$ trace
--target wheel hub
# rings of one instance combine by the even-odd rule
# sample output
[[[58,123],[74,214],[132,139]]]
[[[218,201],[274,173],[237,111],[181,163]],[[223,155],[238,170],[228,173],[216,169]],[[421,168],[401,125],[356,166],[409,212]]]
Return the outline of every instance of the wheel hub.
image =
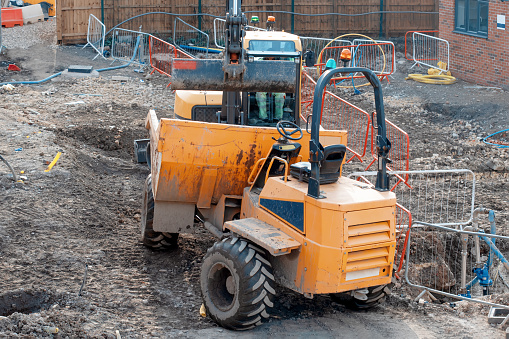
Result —
[[[228,292],[229,293],[233,295],[234,293],[235,295],[235,283],[233,277],[234,276],[229,276],[226,280],[226,288]]]
[[[208,276],[208,283],[211,300],[217,308],[223,311],[229,310],[233,305],[235,301],[237,291],[236,290],[236,282],[234,277],[228,266],[223,263],[216,263],[210,270]]]

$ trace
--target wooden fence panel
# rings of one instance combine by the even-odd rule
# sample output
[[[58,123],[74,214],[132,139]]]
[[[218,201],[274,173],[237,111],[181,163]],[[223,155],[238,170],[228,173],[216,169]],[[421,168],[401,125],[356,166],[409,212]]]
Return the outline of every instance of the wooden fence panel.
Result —
[[[408,30],[430,30],[438,28],[438,14],[392,13],[379,14],[381,2],[385,11],[413,11],[438,12],[438,0],[418,0],[409,4],[408,0],[352,0],[348,1],[332,0],[311,1],[307,0],[244,0],[241,7],[249,20],[254,14],[260,18],[260,26],[264,26],[268,15],[276,16],[276,28],[294,32],[299,35],[331,38],[348,33],[360,33],[375,37],[383,36],[387,37],[401,36]],[[224,17],[226,11],[225,0],[145,0],[141,2],[133,0],[103,0],[103,10],[101,10],[101,0],[61,0],[57,9],[57,39],[64,44],[82,43],[86,41],[89,14],[93,14],[100,19],[103,14],[107,31],[126,19],[141,14],[151,12],[160,12],[180,14],[197,14],[201,3],[201,12]],[[166,38],[172,35],[174,15],[153,14],[140,17],[123,24],[122,28],[137,30],[141,27],[144,32],[153,33],[161,37]],[[180,17],[188,23],[208,33],[213,34],[213,18],[208,16]],[[295,13],[310,14],[339,13],[352,15],[364,13],[373,13],[357,16],[330,15],[316,16],[292,15],[288,13],[276,13],[275,11],[291,11],[293,1]]]

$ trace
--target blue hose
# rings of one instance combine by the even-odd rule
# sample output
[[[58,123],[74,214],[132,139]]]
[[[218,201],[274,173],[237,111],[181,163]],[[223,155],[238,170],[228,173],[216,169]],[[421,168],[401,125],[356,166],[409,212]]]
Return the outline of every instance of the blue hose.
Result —
[[[509,131],[509,129],[505,129],[492,134],[482,139],[483,142],[487,144],[497,146],[500,148],[509,148],[509,145],[506,145],[494,143],[488,142],[487,139],[495,135],[503,133]]]
[[[52,75],[42,80],[34,81],[20,81],[6,82],[0,83],[0,86],[10,84],[14,85],[21,84],[39,84],[45,82],[62,74],[62,72],[58,72],[58,73]]]
[[[142,36],[138,35],[135,46],[132,58],[129,61],[129,62],[123,65],[122,65],[111,67],[100,69],[97,70],[97,72],[119,69],[124,68],[130,65],[134,60],[138,51],[139,46],[141,38],[141,37]]]
[[[95,71],[100,72],[112,70],[124,68],[130,65],[134,60],[136,56],[139,47],[140,41],[140,36],[138,36],[134,50],[133,56],[128,63],[121,65],[112,67],[104,68]],[[21,84],[38,84],[43,83],[62,74],[62,72],[58,72],[58,73],[52,75],[44,79],[36,81],[20,81],[8,82],[0,83],[0,86],[10,84],[14,85]]]

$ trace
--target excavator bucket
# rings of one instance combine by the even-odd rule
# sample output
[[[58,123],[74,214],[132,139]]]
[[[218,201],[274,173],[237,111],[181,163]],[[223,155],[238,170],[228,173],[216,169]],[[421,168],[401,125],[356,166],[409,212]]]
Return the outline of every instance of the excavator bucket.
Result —
[[[296,91],[296,81],[295,81],[300,64],[292,60],[254,60],[244,63],[244,67],[240,67],[239,77],[229,80],[225,80],[225,73],[223,69],[223,60],[219,59],[174,59],[172,70],[172,89],[185,90],[209,90],[239,92],[280,92],[287,93]]]

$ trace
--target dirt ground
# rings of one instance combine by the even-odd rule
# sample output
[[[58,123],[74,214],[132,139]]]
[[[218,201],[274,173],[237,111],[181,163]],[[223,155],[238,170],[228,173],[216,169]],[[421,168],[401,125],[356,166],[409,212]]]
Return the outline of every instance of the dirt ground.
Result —
[[[135,72],[136,66],[100,73],[100,77],[79,79],[60,77],[38,85],[16,85],[13,90],[0,89],[0,153],[14,168],[23,182],[14,183],[7,167],[0,162],[0,338],[117,338],[136,338],[169,337],[210,338],[235,336],[248,338],[271,337],[316,337],[431,338],[441,337],[468,338],[478,337],[503,338],[505,332],[487,323],[488,308],[467,302],[418,304],[411,301],[416,292],[400,281],[385,304],[366,312],[352,311],[322,295],[310,300],[282,288],[278,290],[274,315],[268,323],[249,332],[233,333],[218,327],[210,319],[199,316],[201,301],[199,285],[200,262],[215,239],[206,234],[182,235],[178,250],[169,253],[150,251],[139,242],[141,192],[148,168],[133,161],[133,140],[147,137],[143,122],[149,109],[155,109],[159,117],[172,117],[174,96],[167,86],[169,79],[160,75]],[[469,168],[476,174],[476,205],[496,210],[499,233],[509,234],[509,151],[484,144],[480,139],[496,131],[509,128],[509,94],[499,89],[480,87],[460,81],[450,86],[429,85],[403,80],[413,65],[398,53],[397,72],[383,86],[387,118],[410,134],[411,169]],[[16,80],[39,80],[73,65],[91,65],[96,69],[109,66],[110,62],[94,57],[92,49],[75,46],[56,46],[55,34],[45,34],[29,48],[11,48],[0,55],[0,82]],[[359,96],[346,89],[341,96],[368,111],[373,111],[372,95],[366,90]],[[44,171],[58,152],[63,154],[50,172]],[[6,71],[7,63],[16,63],[22,72]],[[51,33],[55,22],[36,23]],[[358,163],[344,166],[346,174],[361,167]],[[507,304],[509,295],[499,295],[497,301]],[[129,77],[127,81],[112,80],[112,76]]]

